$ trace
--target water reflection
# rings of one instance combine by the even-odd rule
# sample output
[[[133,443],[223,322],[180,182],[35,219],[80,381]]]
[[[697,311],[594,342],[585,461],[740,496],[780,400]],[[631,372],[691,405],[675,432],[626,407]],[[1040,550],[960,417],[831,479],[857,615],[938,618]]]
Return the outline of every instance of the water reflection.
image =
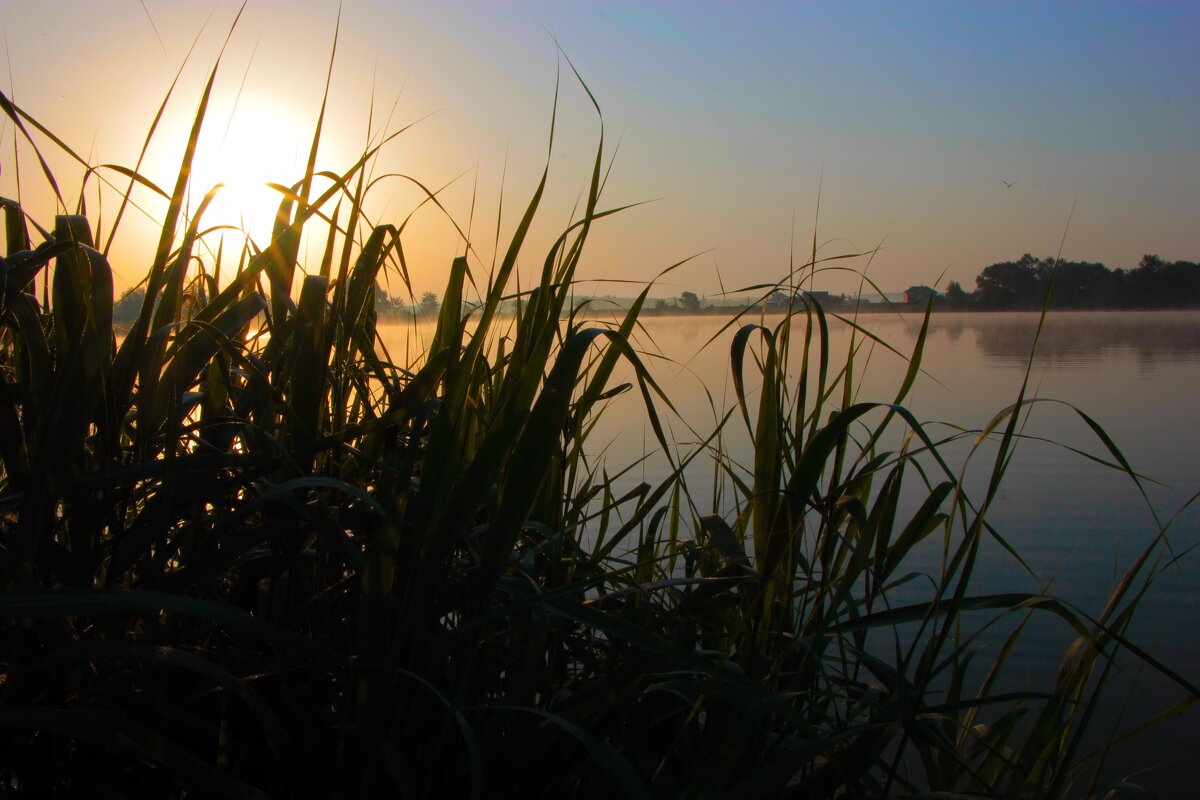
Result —
[[[1049,315],[1037,351],[1037,361],[1065,367],[1079,366],[1120,357],[1134,359],[1142,368],[1156,364],[1200,361],[1200,311],[1173,311],[1169,312],[1055,312]],[[1025,363],[1032,347],[1038,319],[1037,313],[952,313],[935,315],[931,320],[930,333],[944,335],[953,343],[965,334],[973,337],[977,351],[985,360],[998,365]]]
[[[1200,486],[1200,427],[1194,424],[1195,398],[1200,395],[1200,311],[1174,312],[1055,312],[1048,317],[1025,396],[1058,399],[1082,409],[1109,434],[1135,469],[1154,480],[1138,485],[1120,472],[1083,457],[1068,447],[1111,458],[1093,430],[1068,406],[1046,403],[1031,408],[1004,482],[989,521],[1024,558],[1033,575],[990,540],[984,546],[972,586],[975,592],[1048,591],[1093,614],[1103,607],[1114,584],[1160,530],[1146,502],[1154,504],[1160,520],[1170,520]],[[904,402],[917,418],[977,428],[1018,397],[1040,315],[1007,313],[939,313],[932,317],[922,363],[925,372]],[[659,317],[645,320],[647,345],[675,361],[653,364],[678,413],[700,431],[712,430],[710,396],[718,407],[730,407],[729,358],[730,329],[702,352],[695,351],[729,320],[715,317]],[[1130,633],[1139,645],[1195,683],[1200,682],[1200,562],[1192,552],[1172,564],[1145,594]],[[1200,715],[1193,709],[1118,751],[1110,774],[1123,776],[1150,765],[1169,764],[1137,779],[1163,796],[1183,796],[1193,781],[1191,757]],[[1013,689],[1027,689],[1053,675],[1074,634],[1068,628],[1034,622],[1027,629],[1021,653],[1014,658]],[[886,348],[854,335],[864,346],[855,357],[857,400],[890,399],[905,376],[908,363]],[[633,396],[619,399],[597,429],[604,444],[613,436],[612,463],[628,463],[648,451],[643,411]],[[1138,712],[1155,713],[1182,697],[1177,687],[1146,672],[1111,695],[1118,700],[1127,689],[1135,699],[1124,722],[1130,728]],[[857,323],[903,354],[911,353],[922,321],[920,315],[862,314]],[[955,470],[962,468],[968,492],[978,498],[990,478],[991,464],[986,448],[964,467],[971,438],[942,449]],[[1200,503],[1173,520],[1168,531],[1175,554],[1200,546]],[[701,508],[730,513],[710,492],[712,468],[698,460],[688,482]],[[728,453],[743,463],[752,462],[748,435],[736,416],[723,443]],[[853,329],[836,323],[830,326],[831,371],[844,365]],[[914,571],[936,574],[941,550],[917,552],[907,565]],[[661,480],[667,467],[649,460],[638,479]],[[782,318],[772,315],[765,322],[774,327]]]

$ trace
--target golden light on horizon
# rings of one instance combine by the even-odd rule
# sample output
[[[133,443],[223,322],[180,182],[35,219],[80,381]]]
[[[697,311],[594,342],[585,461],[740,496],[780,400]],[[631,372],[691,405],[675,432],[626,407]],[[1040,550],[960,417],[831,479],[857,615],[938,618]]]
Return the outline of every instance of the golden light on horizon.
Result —
[[[223,185],[210,204],[202,220],[201,229],[225,226],[245,234],[261,248],[267,243],[276,212],[283,197],[269,182],[289,186],[303,178],[313,125],[304,123],[288,110],[270,101],[256,100],[248,103],[244,97],[230,116],[207,119],[196,148],[190,182],[191,208],[196,209],[202,196],[219,183]]]

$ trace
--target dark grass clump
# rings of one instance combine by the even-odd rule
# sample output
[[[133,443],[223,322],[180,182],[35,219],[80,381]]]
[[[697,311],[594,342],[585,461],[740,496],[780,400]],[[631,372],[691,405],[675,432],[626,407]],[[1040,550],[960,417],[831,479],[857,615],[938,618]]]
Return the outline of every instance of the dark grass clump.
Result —
[[[8,254],[0,264],[0,790],[36,796],[423,797],[1046,797],[1097,794],[1101,758],[1082,739],[1139,597],[1151,581],[1167,527],[1094,618],[1045,596],[970,592],[988,514],[1017,438],[1023,395],[978,436],[999,442],[991,482],[974,503],[904,401],[920,370],[923,329],[904,383],[887,403],[853,403],[853,350],[844,369],[831,368],[826,312],[798,291],[795,273],[779,286],[801,299],[777,325],[747,324],[731,332],[731,362],[740,404],[657,484],[624,490],[588,457],[587,435],[609,396],[635,387],[664,452],[676,453],[658,418],[671,407],[630,343],[649,286],[616,324],[589,323],[569,299],[583,249],[603,209],[604,149],[600,142],[580,215],[544,256],[535,286],[516,291],[516,265],[547,180],[544,171],[501,259],[485,275],[469,255],[453,260],[429,349],[416,363],[394,363],[377,333],[375,282],[386,269],[408,282],[401,227],[372,224],[362,213],[373,149],[343,173],[315,171],[316,135],[307,173],[282,193],[272,241],[232,258],[206,248],[205,201],[187,213],[189,163],[213,84],[209,78],[175,185],[169,192],[128,168],[129,190],[156,192],[169,201],[139,312],[122,339],[114,333],[112,276],[101,233],[80,210],[43,228],[17,200],[3,200]],[[1020,693],[994,691],[1029,615],[1055,615],[1078,634],[1057,675]],[[728,510],[708,517],[693,512],[683,468],[694,458],[714,458]],[[924,601],[896,605],[910,550],[932,540],[944,554]],[[313,274],[298,273],[301,233],[315,225],[328,232]],[[754,445],[750,463],[740,465],[722,444],[724,426],[745,423]],[[0,107],[29,147],[50,134],[2,95]],[[1001,647],[982,657],[974,644],[995,622],[1008,623]],[[1089,420],[1115,466],[1138,480],[1105,434]],[[633,385],[612,385],[621,361],[632,367]],[[902,425],[910,434],[898,451],[882,447]],[[916,512],[901,515],[901,492],[916,492]],[[500,317],[501,304],[520,297],[518,316]]]

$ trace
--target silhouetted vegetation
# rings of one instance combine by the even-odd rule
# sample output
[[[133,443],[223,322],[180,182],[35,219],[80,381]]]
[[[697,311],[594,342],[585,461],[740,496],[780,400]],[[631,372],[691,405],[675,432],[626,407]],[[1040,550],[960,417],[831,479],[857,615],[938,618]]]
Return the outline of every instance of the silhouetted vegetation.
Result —
[[[1200,307],[1200,264],[1184,261],[1167,262],[1154,255],[1145,255],[1136,268],[1111,270],[1101,263],[1063,261],[1026,254],[1020,260],[994,264],[984,269],[976,279],[976,291],[967,294],[957,281],[951,281],[937,302],[937,307],[952,309],[1007,310],[1032,310],[1041,308],[1053,283],[1049,307],[1057,309],[1159,309]]]
[[[122,326],[128,326],[136,320],[146,296],[146,292],[144,286],[138,286],[125,292],[118,301],[113,304],[113,323]]]
[[[813,259],[758,295],[789,297],[782,317],[731,318],[724,330],[735,403],[710,429],[670,438],[671,401],[648,369],[636,337],[651,281],[617,322],[591,323],[571,301],[581,257],[596,224],[612,212],[600,204],[606,161],[602,134],[576,220],[537,262],[542,270],[522,283],[516,271],[546,186],[549,161],[492,269],[459,257],[446,267],[443,295],[425,292],[419,307],[436,317],[423,355],[396,364],[377,331],[380,276],[389,271],[414,296],[400,253],[401,228],[364,219],[374,148],[342,172],[316,172],[320,119],[307,172],[282,198],[270,242],[230,263],[221,247],[202,248],[204,207],[188,208],[193,155],[214,81],[209,78],[170,193],[143,176],[128,192],[154,188],[167,203],[138,309],[120,342],[114,334],[113,272],[104,253],[115,232],[78,213],[41,225],[19,201],[2,200],[7,245],[0,270],[0,768],[0,791],[34,797],[495,797],[776,798],[1100,796],[1103,758],[1083,737],[1113,673],[1133,656],[1125,633],[1168,548],[1165,522],[1094,615],[1038,593],[980,594],[973,580],[990,542],[1008,543],[989,522],[1027,405],[1028,372],[1012,404],[980,430],[943,432],[921,424],[903,405],[918,378],[930,317],[925,315],[904,379],[882,402],[858,402],[857,346],[876,337],[859,328],[841,369],[830,356],[829,312],[804,287],[821,263]],[[610,398],[633,388],[670,472],[630,486],[638,466],[599,463],[589,436]],[[1028,690],[1007,691],[998,676],[1015,666],[1033,615],[1059,620],[1075,637],[1056,674],[1027,677]],[[970,496],[944,445],[964,440],[991,476]],[[708,460],[719,509],[700,509],[684,468]],[[312,272],[301,270],[302,234],[322,216],[350,221],[322,232]],[[1079,411],[1106,463],[1142,485],[1110,437]],[[33,137],[33,119],[0,94],[19,145],[65,146]],[[942,553],[940,564],[917,575],[911,556],[923,546]],[[981,635],[1000,628],[1004,646],[980,651]],[[1132,652],[1191,692],[1199,691],[1138,650]],[[734,425],[748,452],[727,450]],[[519,294],[515,315],[498,313]]]

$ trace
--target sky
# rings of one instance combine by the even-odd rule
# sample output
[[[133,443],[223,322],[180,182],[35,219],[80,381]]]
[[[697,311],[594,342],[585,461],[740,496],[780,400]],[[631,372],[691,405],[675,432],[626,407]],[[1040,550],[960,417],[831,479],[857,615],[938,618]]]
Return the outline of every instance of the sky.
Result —
[[[0,0],[0,89],[90,163],[132,166],[174,75],[182,73],[141,168],[150,179],[170,187],[206,76],[221,59],[193,180],[199,189],[230,183],[209,219],[262,225],[273,196],[260,182],[292,183],[301,176],[340,16],[327,120],[317,168],[345,170],[379,131],[405,130],[382,150],[374,174],[404,174],[434,189],[484,264],[513,228],[548,159],[551,183],[522,266],[529,275],[577,209],[601,137],[612,166],[601,205],[634,207],[601,221],[592,232],[581,272],[603,293],[626,295],[676,261],[691,260],[662,280],[652,295],[705,294],[778,280],[810,259],[866,252],[862,258],[822,263],[865,270],[885,292],[958,280],[970,289],[983,267],[1030,253],[1130,268],[1147,252],[1172,260],[1200,261],[1200,8],[1193,3],[1018,2],[824,3],[623,2],[328,0],[251,0],[230,34],[240,3],[221,0]],[[464,250],[456,229],[405,177],[382,178],[370,197],[374,220],[398,223],[417,209],[404,235],[416,292],[440,289],[451,259]],[[49,226],[56,207],[31,148],[7,121],[0,126],[0,196],[20,197],[33,216]],[[149,267],[151,224],[130,216],[112,253],[119,285],[132,285]],[[69,204],[74,204],[85,172],[35,132]],[[859,276],[849,271],[822,271],[812,287],[838,292],[856,290]],[[573,65],[601,106],[601,121],[569,66]],[[553,151],[546,151],[558,85]],[[141,204],[152,217],[155,201],[146,193]]]

